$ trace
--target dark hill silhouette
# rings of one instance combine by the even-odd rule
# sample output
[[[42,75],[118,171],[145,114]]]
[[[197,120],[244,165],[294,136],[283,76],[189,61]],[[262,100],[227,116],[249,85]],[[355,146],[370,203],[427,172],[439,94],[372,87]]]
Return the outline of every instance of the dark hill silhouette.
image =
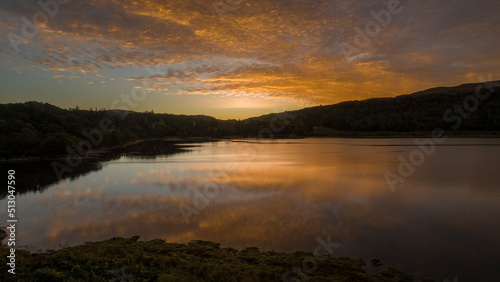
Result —
[[[329,130],[317,131],[318,128],[357,132],[373,132],[388,131],[392,132],[431,131],[436,128],[485,131],[486,130],[500,130],[500,80],[483,84],[466,84],[454,87],[438,87],[410,94],[402,95],[392,98],[375,98],[359,101],[347,101],[332,105],[318,106],[286,112],[288,116],[295,116],[281,133],[286,134],[293,134],[305,136],[312,135],[336,135],[335,131]],[[270,114],[248,119],[243,122],[244,126],[260,130],[271,123],[272,119],[275,115]],[[477,95],[489,98],[482,100],[475,98]],[[460,117],[461,123],[457,128],[457,117]],[[476,88],[480,90],[476,96]],[[456,109],[457,105],[461,109]]]
[[[122,110],[83,110],[78,108],[64,109],[46,103],[32,102],[9,104],[0,104],[0,159],[21,156],[61,157],[67,154],[66,146],[74,148],[82,140],[88,140],[88,132],[100,129],[99,124],[103,119],[108,120],[115,129],[110,132],[102,132],[102,140],[93,145],[93,149],[105,147],[114,147],[139,138],[159,138],[171,136],[184,137],[235,137],[262,136],[264,131],[268,133],[265,137],[274,136],[316,136],[320,135],[333,136],[359,135],[384,136],[391,132],[403,133],[419,131],[431,131],[436,128],[482,131],[500,130],[500,81],[483,84],[466,84],[454,87],[440,87],[392,98],[377,98],[360,101],[349,101],[331,105],[319,106],[277,114],[270,114],[243,120],[219,120],[209,116],[161,114],[146,111],[142,113]]]

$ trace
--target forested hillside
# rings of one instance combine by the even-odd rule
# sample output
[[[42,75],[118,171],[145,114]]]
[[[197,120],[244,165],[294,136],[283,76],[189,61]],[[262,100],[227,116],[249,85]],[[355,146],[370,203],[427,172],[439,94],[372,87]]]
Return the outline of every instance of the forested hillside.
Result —
[[[500,130],[500,83],[496,82],[482,88],[476,93],[479,84],[468,84],[450,88],[441,87],[407,95],[403,95],[393,98],[378,98],[359,101],[350,101],[332,105],[312,107],[296,111],[287,112],[287,120],[291,122],[282,133],[304,136],[314,134],[315,128],[320,127],[337,130],[365,132],[378,131],[400,132],[419,131],[431,131],[437,128],[463,130]],[[275,115],[267,115],[243,121],[244,131],[259,132],[260,128],[268,127]]]
[[[199,115],[195,116],[164,114],[156,114],[151,111],[142,113],[117,110],[83,110],[78,108],[62,109],[46,103],[30,102],[19,104],[0,104],[0,156],[4,158],[15,156],[61,156],[66,154],[66,145],[75,146],[81,140],[88,140],[89,134],[99,141],[94,143],[92,148],[110,147],[120,145],[139,138],[184,137],[230,137],[287,136],[291,134],[300,136],[331,135],[331,131],[370,132],[394,132],[431,131],[435,128],[469,130],[500,130],[500,89],[498,81],[495,87],[483,87],[480,91],[476,91],[478,84],[470,84],[449,88],[436,88],[413,94],[400,96],[393,98],[380,98],[361,101],[350,101],[332,105],[320,106],[277,114],[271,114],[239,121],[233,120],[219,120],[212,117]],[[111,130],[102,130],[102,121],[105,121],[105,128]],[[317,129],[323,129],[323,133]]]
[[[32,102],[28,102],[21,104],[6,104],[0,105],[0,156],[4,157],[15,156],[60,156],[65,154],[67,144],[74,148],[80,140],[88,140],[89,134],[99,141],[92,144],[93,148],[110,147],[120,145],[138,138],[150,138],[170,136],[212,136],[216,131],[218,121],[214,118],[206,116],[193,116],[162,114],[156,114],[152,112],[137,113],[124,111],[88,110],[81,110],[77,108],[65,110],[46,103]],[[102,130],[100,124],[103,120],[108,130]],[[98,134],[102,134],[102,142],[100,139]]]

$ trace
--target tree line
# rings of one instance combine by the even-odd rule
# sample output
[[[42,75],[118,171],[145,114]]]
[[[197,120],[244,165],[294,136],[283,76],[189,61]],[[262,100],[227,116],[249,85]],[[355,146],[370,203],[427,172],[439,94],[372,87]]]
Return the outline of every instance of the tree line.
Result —
[[[264,129],[274,128],[274,136],[296,135],[303,137],[321,135],[318,128],[342,131],[363,132],[394,132],[431,131],[436,128],[448,129],[453,126],[453,117],[461,117],[460,130],[500,130],[500,87],[480,90],[483,95],[485,91],[489,91],[487,99],[481,100],[477,105],[469,97],[476,94],[474,84],[468,87],[446,88],[390,98],[378,98],[359,101],[351,101],[325,106],[319,106],[286,112],[286,119],[276,118],[276,113],[242,120],[220,120],[209,116],[161,114],[148,111],[142,113],[118,110],[83,110],[79,108],[63,109],[46,103],[34,102],[7,104],[0,104],[0,156],[4,158],[15,156],[65,156],[67,145],[74,146],[85,137],[83,133],[99,127],[99,122],[104,119],[110,119],[115,129],[104,134],[103,140],[97,148],[117,146],[139,138],[188,137],[262,137]]]

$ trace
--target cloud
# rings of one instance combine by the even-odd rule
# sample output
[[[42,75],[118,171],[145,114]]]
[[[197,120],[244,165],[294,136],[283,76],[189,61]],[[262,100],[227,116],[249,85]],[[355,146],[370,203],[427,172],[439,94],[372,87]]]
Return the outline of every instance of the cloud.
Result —
[[[303,0],[277,0],[244,1],[218,13],[210,1],[162,1],[158,0],[136,1],[91,0],[87,1],[72,1],[60,6],[60,11],[45,24],[38,27],[39,34],[19,46],[20,53],[14,54],[7,36],[10,31],[22,35],[22,16],[31,20],[34,14],[41,10],[36,1],[2,1],[0,5],[1,39],[0,48],[2,56],[8,57],[22,68],[36,68],[64,73],[96,73],[102,70],[162,65],[163,72],[146,76],[131,76],[127,78],[153,91],[169,94],[208,94],[232,96],[249,95],[328,103],[379,96],[391,96],[444,84],[448,85],[478,81],[470,73],[498,76],[500,36],[497,27],[500,23],[500,19],[496,14],[500,7],[500,2],[492,0],[477,2],[467,0],[451,1],[401,1],[402,12],[392,15],[387,26],[381,26],[377,35],[369,38],[369,43],[358,52],[345,58],[340,43],[355,45],[357,29],[364,30],[368,23],[376,21],[372,14],[387,9],[386,3],[367,0],[354,2],[342,0],[309,1]]]

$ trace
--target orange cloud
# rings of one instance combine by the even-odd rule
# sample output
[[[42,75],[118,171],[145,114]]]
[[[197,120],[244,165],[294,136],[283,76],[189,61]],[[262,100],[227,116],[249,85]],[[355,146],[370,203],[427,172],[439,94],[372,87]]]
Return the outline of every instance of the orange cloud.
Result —
[[[380,31],[358,55],[346,58],[339,47],[342,42],[352,44],[358,34],[354,28],[364,28],[367,23],[375,20],[370,12],[384,9],[385,5],[371,1],[306,1],[278,0],[243,1],[220,18],[211,1],[162,1],[158,0],[136,1],[91,0],[87,1],[73,1],[61,7],[60,12],[39,28],[39,35],[20,45],[21,54],[12,54],[9,41],[3,36],[1,52],[26,68],[32,67],[63,73],[96,73],[102,70],[163,65],[162,75],[127,78],[163,94],[184,94],[233,96],[246,95],[283,98],[298,101],[313,101],[318,104],[412,92],[433,86],[476,82],[477,78],[469,74],[474,73],[498,75],[500,37],[496,28],[500,22],[495,13],[500,4],[491,0],[474,6],[468,1],[456,1],[452,9],[443,3],[415,3],[401,0],[404,9],[400,14],[392,16],[390,23]],[[0,35],[22,31],[22,16],[29,18],[40,9],[35,2],[0,4],[0,9],[4,14]]]

